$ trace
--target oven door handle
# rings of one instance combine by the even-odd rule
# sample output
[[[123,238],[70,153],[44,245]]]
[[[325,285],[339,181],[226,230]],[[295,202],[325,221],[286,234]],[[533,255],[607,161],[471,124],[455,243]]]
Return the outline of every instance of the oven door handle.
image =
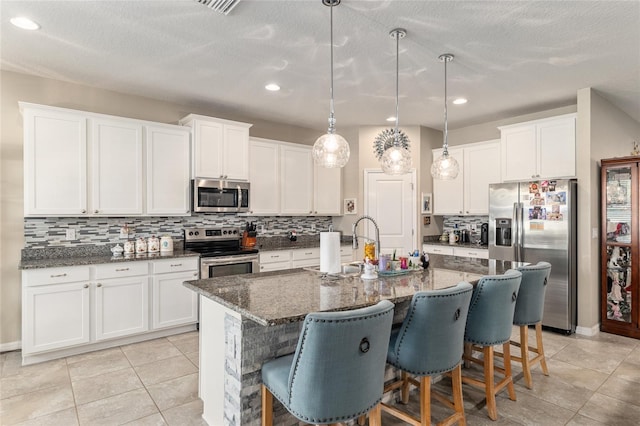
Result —
[[[208,258],[201,258],[202,265],[210,266],[211,265],[225,265],[242,263],[249,262],[253,262],[258,261],[258,255],[237,255],[235,256],[231,256]]]

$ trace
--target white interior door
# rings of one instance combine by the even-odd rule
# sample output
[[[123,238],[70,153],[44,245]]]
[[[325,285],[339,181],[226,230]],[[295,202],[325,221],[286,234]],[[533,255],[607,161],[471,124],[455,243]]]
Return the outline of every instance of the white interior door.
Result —
[[[415,185],[416,177],[415,170],[403,175],[393,176],[384,174],[381,170],[365,170],[364,189],[364,214],[372,217],[377,223],[379,227],[381,247],[379,252],[392,254],[395,249],[397,256],[404,255],[418,247],[416,239],[416,213],[417,209]],[[367,231],[365,235],[375,240],[375,229],[368,221],[361,224],[367,224]]]

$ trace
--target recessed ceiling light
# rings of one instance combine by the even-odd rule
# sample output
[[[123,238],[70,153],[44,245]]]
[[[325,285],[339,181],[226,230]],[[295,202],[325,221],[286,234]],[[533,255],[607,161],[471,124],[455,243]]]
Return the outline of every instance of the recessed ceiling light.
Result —
[[[458,98],[453,101],[453,104],[460,105],[465,104],[469,101],[467,99],[463,98]]]
[[[390,122],[394,122],[396,119],[396,117],[395,116],[391,116],[387,118],[386,121]]]
[[[40,28],[40,25],[35,22],[32,20],[26,17],[15,17],[10,19],[10,21],[13,25],[22,29],[29,30],[36,30]]]
[[[265,87],[266,90],[273,91],[278,91],[280,90],[280,86],[274,83],[270,83],[272,84],[267,84]]]

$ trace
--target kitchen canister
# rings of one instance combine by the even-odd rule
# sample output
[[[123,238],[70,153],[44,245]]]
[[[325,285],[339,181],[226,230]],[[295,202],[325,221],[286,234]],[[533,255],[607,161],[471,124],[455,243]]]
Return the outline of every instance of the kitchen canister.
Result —
[[[161,237],[160,242],[160,252],[172,252],[173,250],[173,242],[172,237],[168,235],[165,235]]]
[[[160,241],[156,236],[152,236],[148,238],[147,243],[147,251],[150,253],[155,253],[159,252],[160,248]]]
[[[135,252],[135,242],[132,240],[126,240],[123,245],[124,250],[124,254],[134,254]]]
[[[135,242],[135,250],[137,254],[147,253],[147,244],[146,240],[142,237],[139,237]]]

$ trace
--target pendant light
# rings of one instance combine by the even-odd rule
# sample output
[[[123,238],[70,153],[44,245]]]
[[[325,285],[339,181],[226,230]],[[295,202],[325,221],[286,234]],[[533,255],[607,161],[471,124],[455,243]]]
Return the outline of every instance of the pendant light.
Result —
[[[340,4],[340,0],[322,0],[323,5],[330,7],[330,23],[331,36],[330,40],[331,58],[331,76],[330,99],[330,115],[328,120],[329,124],[328,132],[318,138],[314,144],[312,151],[313,159],[317,165],[327,168],[340,168],[345,166],[349,159],[350,153],[349,145],[343,137],[335,132],[334,104],[333,91],[333,7]]]
[[[434,179],[447,180],[455,179],[458,175],[459,171],[459,165],[455,158],[450,155],[448,151],[448,131],[447,96],[447,63],[453,61],[455,55],[451,54],[443,54],[439,56],[439,60],[444,63],[444,121],[443,144],[443,153],[438,159],[434,161],[431,167],[431,173]]]
[[[390,31],[390,37],[396,40],[396,102],[395,129],[393,135],[393,145],[384,151],[381,160],[381,167],[385,174],[394,175],[398,175],[408,173],[411,167],[411,155],[409,151],[405,146],[408,146],[408,139],[403,133],[404,139],[401,143],[401,134],[399,130],[399,40],[406,36],[406,30],[400,28]]]

